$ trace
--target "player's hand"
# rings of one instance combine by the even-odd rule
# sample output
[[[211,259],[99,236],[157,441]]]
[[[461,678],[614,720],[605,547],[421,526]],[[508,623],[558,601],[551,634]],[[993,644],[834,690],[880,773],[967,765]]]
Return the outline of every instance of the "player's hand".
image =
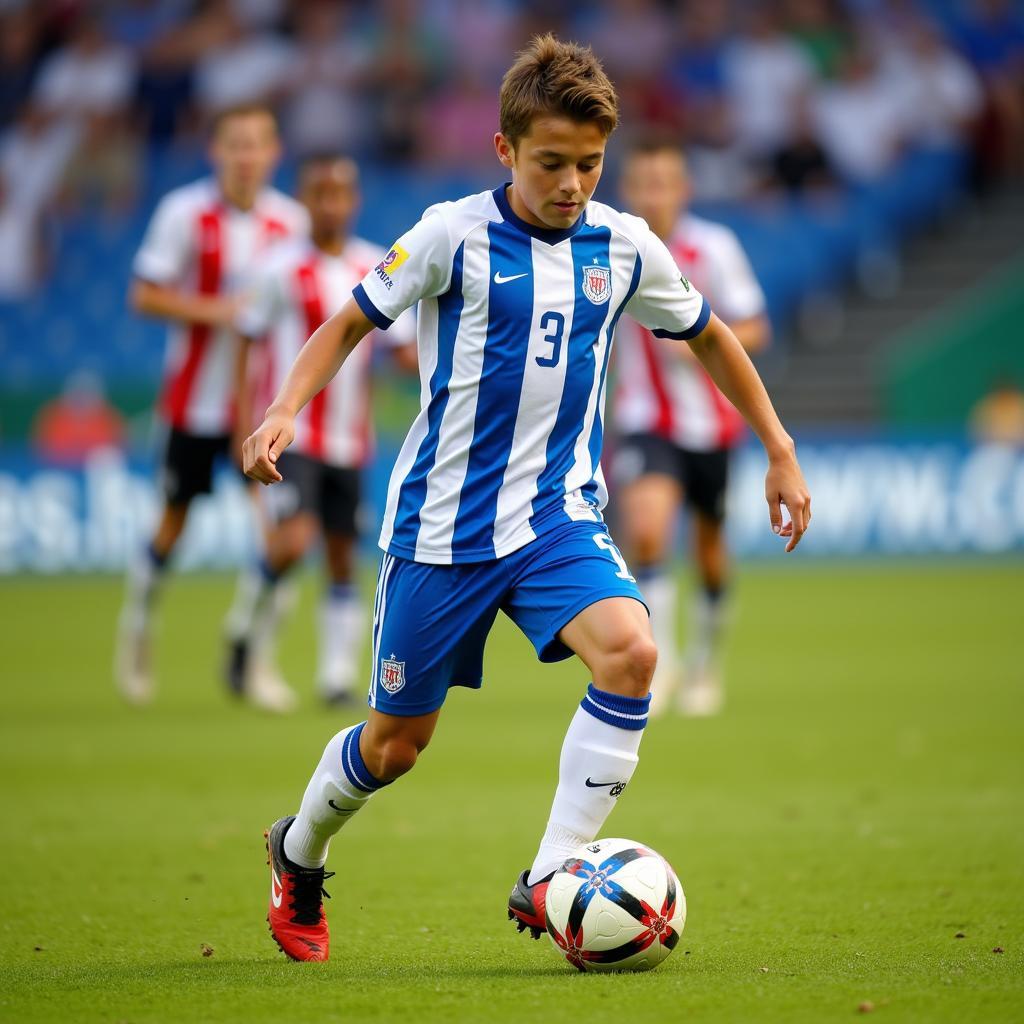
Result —
[[[286,413],[275,411],[272,407],[258,429],[244,441],[242,448],[242,467],[247,476],[263,484],[279,483],[283,478],[276,466],[277,459],[294,438],[294,418]]]
[[[811,497],[795,455],[795,449],[770,459],[765,485],[773,533],[788,539],[786,552],[793,552],[808,527],[811,519]],[[783,523],[781,505],[785,505],[790,515],[790,522]]]

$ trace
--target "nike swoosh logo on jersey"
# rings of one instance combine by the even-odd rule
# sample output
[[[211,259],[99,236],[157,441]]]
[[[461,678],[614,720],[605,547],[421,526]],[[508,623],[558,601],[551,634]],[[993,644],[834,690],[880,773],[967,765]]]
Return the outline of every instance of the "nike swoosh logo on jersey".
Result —
[[[352,809],[338,807],[333,800],[329,800],[328,803],[331,808],[335,810],[337,814],[346,816],[354,813],[355,808],[350,808]]]
[[[590,788],[597,788],[612,787],[619,784],[618,780],[607,782],[596,783],[592,781],[592,779],[588,777],[585,782],[585,785]]]
[[[499,272],[495,272],[493,278],[494,284],[501,284],[509,282],[528,276],[528,272],[508,276],[504,276]]]
[[[276,871],[272,866],[272,880],[271,899],[272,903],[275,908],[280,908],[283,900],[283,888]]]

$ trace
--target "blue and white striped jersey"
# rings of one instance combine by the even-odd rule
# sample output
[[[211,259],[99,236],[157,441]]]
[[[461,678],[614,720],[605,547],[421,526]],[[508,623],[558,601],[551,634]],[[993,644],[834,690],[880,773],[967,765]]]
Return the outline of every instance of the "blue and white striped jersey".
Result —
[[[534,227],[513,214],[504,187],[429,208],[353,292],[366,316],[383,330],[417,300],[422,405],[393,469],[379,545],[392,555],[436,565],[503,558],[565,520],[599,521],[607,496],[600,467],[607,369],[615,326],[624,310],[659,335],[687,340],[702,332],[711,314],[706,302],[680,273],[669,251],[643,221],[592,201],[572,227],[561,231]]]

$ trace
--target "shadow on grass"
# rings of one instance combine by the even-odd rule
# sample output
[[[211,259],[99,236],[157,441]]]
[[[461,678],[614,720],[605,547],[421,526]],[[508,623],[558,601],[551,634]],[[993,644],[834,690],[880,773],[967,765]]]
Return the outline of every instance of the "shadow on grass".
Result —
[[[413,963],[349,961],[337,956],[328,963],[299,964],[285,959],[212,957],[207,960],[179,960],[163,963],[28,964],[21,966],[9,965],[0,972],[0,984],[9,991],[54,988],[63,991],[98,988],[124,991],[155,989],[171,989],[186,984],[191,988],[232,988],[257,983],[270,987],[309,984],[357,983],[362,988],[376,984],[408,983],[413,986],[425,983],[522,979],[571,979],[579,977],[579,973],[555,961],[542,965],[417,960]]]

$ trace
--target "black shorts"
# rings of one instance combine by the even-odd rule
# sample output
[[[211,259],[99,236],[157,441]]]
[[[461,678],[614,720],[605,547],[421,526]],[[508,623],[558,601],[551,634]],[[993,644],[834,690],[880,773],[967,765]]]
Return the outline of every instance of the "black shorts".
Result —
[[[217,462],[229,456],[230,435],[199,436],[170,427],[161,472],[161,489],[167,503],[172,505],[187,504],[198,495],[211,493],[214,469]]]
[[[653,434],[632,434],[622,439],[615,454],[613,465],[615,482],[620,486],[628,485],[644,475],[657,474],[669,476],[681,484],[686,504],[716,522],[722,522],[725,518],[730,450],[695,451],[681,448],[666,438]]]
[[[268,515],[273,522],[280,523],[302,512],[314,515],[326,532],[356,537],[360,494],[360,470],[353,468],[333,466],[299,453],[286,451],[279,458],[277,466],[284,480],[267,488],[265,492],[265,503]]]

